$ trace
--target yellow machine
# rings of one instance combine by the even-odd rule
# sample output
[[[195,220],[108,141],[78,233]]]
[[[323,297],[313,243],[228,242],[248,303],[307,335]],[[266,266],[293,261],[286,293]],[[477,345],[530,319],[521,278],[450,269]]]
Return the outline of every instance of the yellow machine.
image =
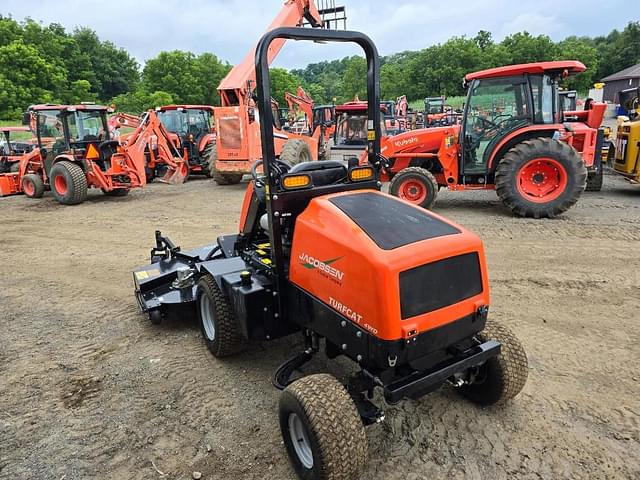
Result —
[[[619,117],[616,138],[615,149],[613,155],[614,160],[612,166],[615,171],[635,183],[640,183],[640,113],[639,108],[640,88],[627,89],[620,92],[620,104],[626,108],[629,115],[629,118]]]

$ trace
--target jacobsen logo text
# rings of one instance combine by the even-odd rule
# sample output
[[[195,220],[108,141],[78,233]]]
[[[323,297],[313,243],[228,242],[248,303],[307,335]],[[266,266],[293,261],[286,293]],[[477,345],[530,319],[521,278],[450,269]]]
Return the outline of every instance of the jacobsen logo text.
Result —
[[[316,269],[342,282],[345,273],[331,266],[334,262],[338,261],[341,257],[336,258],[323,261],[319,260],[304,253],[299,254],[299,259],[302,263],[303,267],[310,269]]]

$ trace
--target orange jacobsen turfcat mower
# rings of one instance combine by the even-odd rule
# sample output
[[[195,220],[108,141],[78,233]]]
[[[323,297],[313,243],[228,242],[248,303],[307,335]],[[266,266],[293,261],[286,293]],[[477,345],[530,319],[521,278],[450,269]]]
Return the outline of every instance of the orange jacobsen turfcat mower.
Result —
[[[135,293],[142,309],[155,324],[170,310],[197,314],[206,345],[217,358],[239,353],[250,340],[269,340],[300,332],[307,343],[304,351],[283,364],[275,373],[273,384],[283,390],[279,404],[280,425],[286,449],[298,475],[304,479],[358,479],[366,461],[367,445],[364,426],[384,420],[383,411],[372,403],[374,389],[380,389],[387,403],[420,397],[448,382],[473,402],[486,405],[504,402],[521,392],[527,377],[527,358],[519,341],[503,326],[488,319],[489,287],[482,242],[476,235],[432,213],[379,191],[376,166],[380,155],[379,62],[376,47],[364,33],[280,27],[262,37],[256,52],[257,87],[261,126],[263,175],[254,167],[244,200],[239,234],[220,236],[214,244],[185,253],[157,231],[150,264],[134,271]],[[275,158],[267,51],[273,41],[283,39],[315,41],[355,42],[365,50],[368,66],[369,165],[331,161],[310,161],[291,166]],[[323,347],[329,359],[344,355],[360,368],[344,385],[330,374],[315,374],[292,380],[292,373]]]

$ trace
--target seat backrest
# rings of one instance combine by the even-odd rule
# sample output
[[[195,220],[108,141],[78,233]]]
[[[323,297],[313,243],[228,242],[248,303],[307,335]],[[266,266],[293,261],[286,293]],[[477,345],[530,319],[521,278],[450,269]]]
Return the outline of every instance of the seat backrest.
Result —
[[[293,166],[288,172],[289,174],[302,173],[306,173],[310,175],[315,186],[323,186],[337,183],[346,178],[348,173],[346,165],[342,162],[334,160],[328,160],[326,161],[318,161],[302,162]]]

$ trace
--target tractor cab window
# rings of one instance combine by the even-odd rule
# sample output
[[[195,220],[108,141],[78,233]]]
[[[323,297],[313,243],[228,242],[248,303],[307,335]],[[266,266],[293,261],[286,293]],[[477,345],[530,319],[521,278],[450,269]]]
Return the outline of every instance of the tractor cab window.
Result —
[[[187,118],[183,111],[177,110],[166,110],[164,111],[158,111],[158,117],[160,121],[166,129],[170,132],[183,136],[187,134],[188,127],[187,122]]]
[[[61,110],[43,110],[37,112],[37,134],[39,145],[45,152],[50,153],[55,156],[65,151],[67,146],[64,131],[63,118]]]
[[[211,128],[210,119],[210,115],[208,111],[202,110],[188,110],[185,112],[187,116],[188,133],[192,135],[197,138],[199,136],[205,134],[209,132]]]
[[[318,107],[313,109],[313,124],[314,128],[322,124],[326,125],[330,125],[334,122],[333,115],[333,111],[332,107]]]
[[[395,118],[395,102],[391,101],[387,101],[385,102],[381,102],[385,109],[384,112],[384,117],[387,119],[391,119]]]
[[[87,110],[66,111],[67,126],[69,133],[69,143],[73,146],[76,144],[83,144],[91,142],[101,142],[109,139],[105,113],[103,111]]]
[[[504,78],[474,80],[469,91],[463,138],[464,144],[464,174],[486,174],[488,160],[493,150],[506,135],[530,122],[530,108],[528,104],[527,85],[523,77],[508,77]]]
[[[434,99],[425,99],[425,110],[427,114],[436,114],[443,113],[444,109],[444,100],[441,98]]]
[[[538,76],[530,76],[530,80],[532,92],[533,103],[534,123],[539,124],[545,124],[554,123],[554,98],[555,87],[553,79],[546,75],[540,75]]]
[[[366,145],[368,136],[367,131],[367,124],[368,118],[367,113],[343,112],[338,118],[335,134],[335,145]],[[384,137],[386,134],[386,128],[384,120],[384,115],[381,115],[381,132]]]

